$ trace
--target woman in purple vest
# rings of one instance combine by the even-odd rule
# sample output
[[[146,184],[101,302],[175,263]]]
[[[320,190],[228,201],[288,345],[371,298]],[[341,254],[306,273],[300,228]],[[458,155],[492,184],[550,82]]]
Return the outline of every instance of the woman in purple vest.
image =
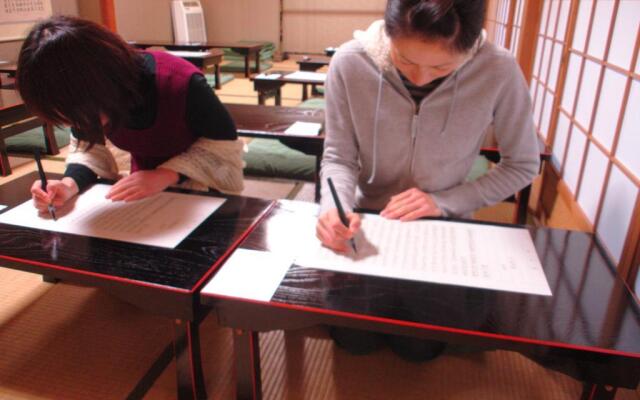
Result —
[[[44,212],[49,204],[58,207],[95,181],[99,177],[117,180],[107,196],[114,201],[133,201],[153,195],[173,185],[194,189],[206,190],[210,188],[226,192],[242,191],[242,146],[230,115],[210,88],[201,72],[187,61],[163,52],[143,52],[133,49],[117,35],[95,23],[71,17],[54,17],[36,25],[25,40],[20,53],[16,81],[21,97],[32,112],[50,123],[72,127],[71,144],[65,173],[62,180],[50,180],[45,193],[36,181],[31,190],[36,207]],[[131,154],[130,174],[121,177],[109,143]]]

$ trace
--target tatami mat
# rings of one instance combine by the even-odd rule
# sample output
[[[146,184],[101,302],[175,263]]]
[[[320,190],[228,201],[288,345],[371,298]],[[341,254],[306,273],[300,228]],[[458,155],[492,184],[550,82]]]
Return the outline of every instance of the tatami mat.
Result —
[[[55,285],[43,283],[37,275],[0,268],[0,349],[0,399],[123,399],[134,386],[172,337],[171,321],[165,318],[151,316],[101,290],[78,287],[61,283]],[[364,356],[353,356],[334,346],[322,326],[285,332],[278,331],[261,334],[264,399],[425,399],[576,399],[580,390],[579,383],[558,373],[546,370],[517,353],[498,351],[445,355],[433,361],[419,364],[405,362],[387,350]],[[232,399],[234,395],[231,330],[217,326],[215,314],[211,314],[201,325],[202,354],[207,389],[210,399]],[[172,362],[144,399],[175,399],[175,367]],[[619,391],[617,399],[637,399],[632,391]]]

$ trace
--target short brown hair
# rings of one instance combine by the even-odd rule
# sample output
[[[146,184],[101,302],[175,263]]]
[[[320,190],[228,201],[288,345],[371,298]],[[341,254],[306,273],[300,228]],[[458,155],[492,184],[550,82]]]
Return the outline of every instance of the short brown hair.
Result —
[[[140,83],[144,57],[115,34],[94,22],[66,16],[57,16],[39,23],[31,30],[23,44],[19,55],[16,79],[17,88],[23,100],[33,113],[56,125],[69,124],[81,135],[80,139],[93,143],[103,142],[104,134],[100,114],[106,115],[112,127],[124,124],[132,107],[141,102]]]

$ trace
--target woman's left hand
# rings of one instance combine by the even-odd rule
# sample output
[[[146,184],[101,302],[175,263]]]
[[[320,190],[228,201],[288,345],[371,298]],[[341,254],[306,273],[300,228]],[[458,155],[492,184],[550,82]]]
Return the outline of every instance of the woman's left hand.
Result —
[[[398,219],[402,221],[409,221],[424,217],[434,217],[441,216],[442,213],[435,203],[433,199],[429,194],[422,191],[417,188],[412,188],[392,197],[380,214],[383,217],[390,219]]]
[[[112,187],[106,197],[113,201],[126,201],[124,202],[139,200],[153,195],[162,191],[171,185],[177,183],[179,177],[177,172],[167,169],[158,168],[154,170],[143,170],[137,171],[117,181]]]

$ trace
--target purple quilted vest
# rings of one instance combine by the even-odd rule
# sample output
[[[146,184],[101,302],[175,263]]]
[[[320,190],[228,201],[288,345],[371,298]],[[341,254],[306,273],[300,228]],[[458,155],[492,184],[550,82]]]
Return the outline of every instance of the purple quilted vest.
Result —
[[[148,51],[154,57],[156,65],[156,76],[157,108],[155,121],[149,128],[140,130],[122,127],[108,134],[107,138],[118,147],[131,153],[131,172],[153,169],[174,156],[184,151],[197,139],[188,129],[186,118],[186,100],[189,82],[193,74],[201,73],[195,66],[184,60],[164,52]]]

